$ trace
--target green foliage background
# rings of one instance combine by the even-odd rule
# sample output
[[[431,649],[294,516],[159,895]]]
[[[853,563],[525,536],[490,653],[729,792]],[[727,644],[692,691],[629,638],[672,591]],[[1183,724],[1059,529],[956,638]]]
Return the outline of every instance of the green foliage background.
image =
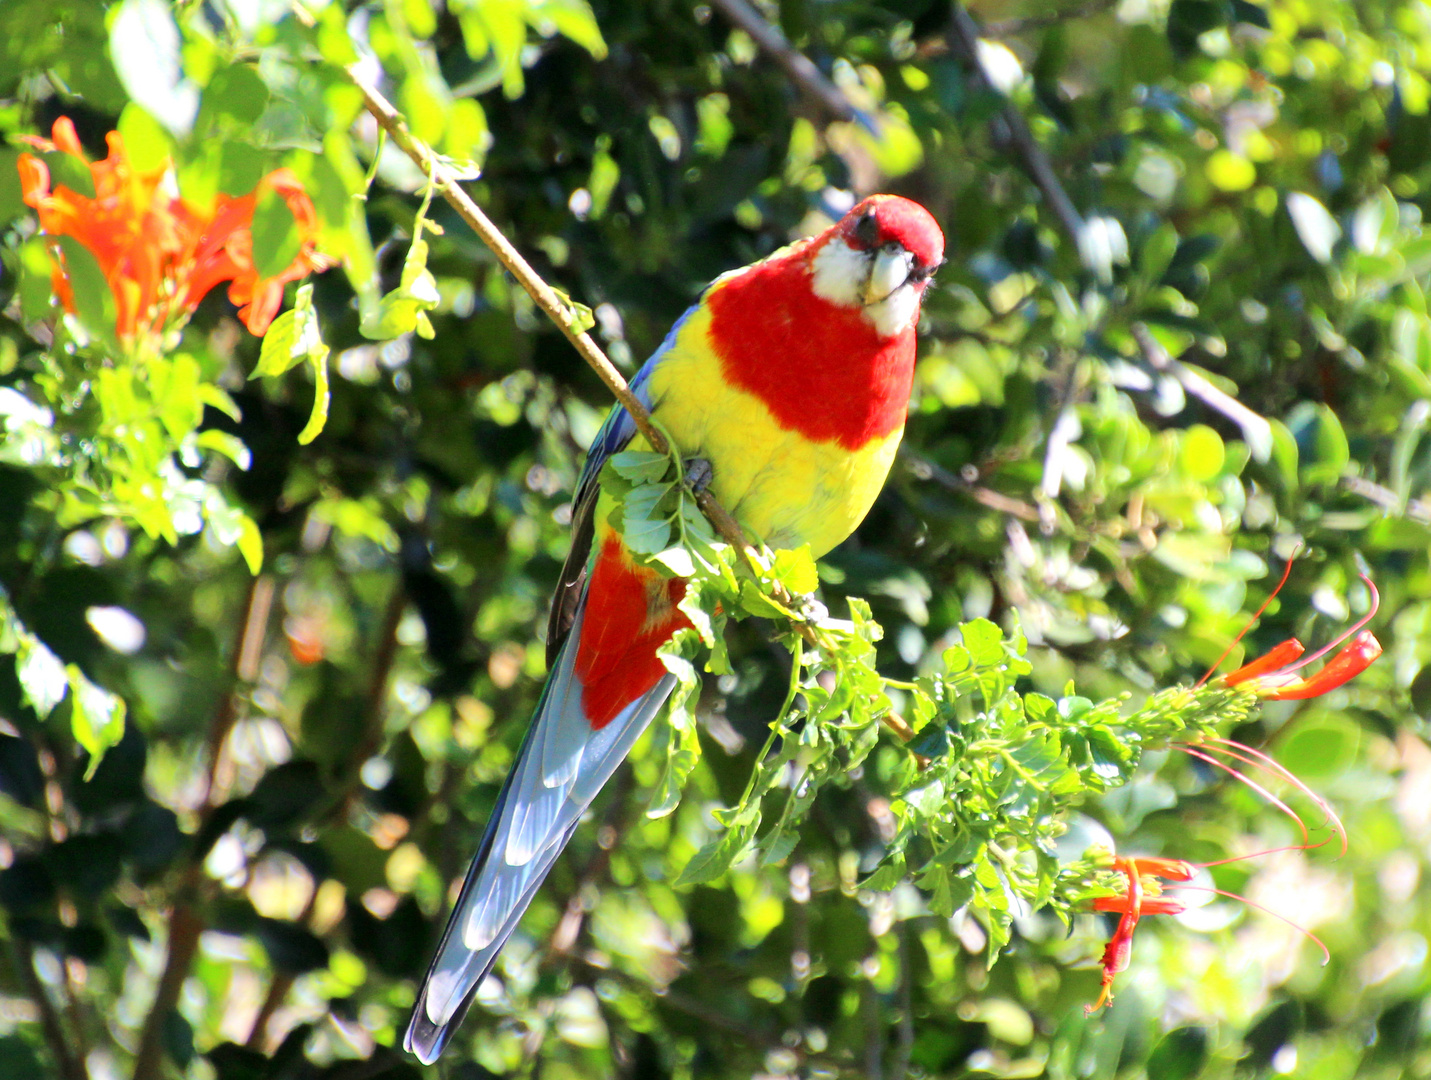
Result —
[[[574,839],[436,1075],[578,1077],[1388,1077],[1429,1075],[1431,752],[1424,739],[1431,506],[1431,243],[1420,221],[1431,178],[1431,8],[1419,2],[1197,0],[979,4],[984,66],[1007,99],[963,61],[948,3],[784,0],[760,8],[859,111],[836,120],[715,7],[653,0],[398,0],[293,8],[275,0],[6,0],[0,27],[0,1077],[415,1077],[424,1071],[393,1051],[455,877],[473,849],[542,681],[542,629],[581,455],[610,401],[597,379],[440,199],[415,246],[424,176],[377,133],[344,69],[381,86],[422,139],[475,175],[469,191],[552,283],[595,312],[597,336],[631,372],[708,280],[825,224],[855,194],[892,189],[928,205],[948,233],[951,257],[929,296],[906,453],[865,525],[819,567],[823,601],[854,628],[792,674],[784,619],[727,621],[721,661],[671,727],[658,723]],[[106,351],[104,290],[77,283],[81,314],[61,320],[14,159],[61,114],[72,117],[92,155],[116,127],[139,163],[172,158],[184,194],[246,193],[269,168],[293,167],[316,202],[325,251],[341,260],[273,331],[289,349],[315,317],[329,352],[264,356],[216,290],[161,359]],[[1087,846],[1208,861],[1296,840],[1267,802],[1163,747],[1170,732],[1220,719],[1327,795],[1348,823],[1350,853],[1282,853],[1219,868],[1215,880],[1317,931],[1333,953],[1329,966],[1294,930],[1228,902],[1144,921],[1112,1009],[1086,1020],[1109,923],[1080,909],[1099,884]],[[1381,588],[1382,661],[1331,697],[1248,712],[1242,696],[1154,694],[1195,680],[1243,626],[1300,542],[1289,585],[1248,640],[1249,656],[1292,634],[1319,643],[1368,607],[1359,568]],[[1013,109],[1083,228],[1031,181]],[[294,237],[280,214],[255,227],[256,260],[280,266]],[[908,715],[932,771],[875,724],[893,706]]]

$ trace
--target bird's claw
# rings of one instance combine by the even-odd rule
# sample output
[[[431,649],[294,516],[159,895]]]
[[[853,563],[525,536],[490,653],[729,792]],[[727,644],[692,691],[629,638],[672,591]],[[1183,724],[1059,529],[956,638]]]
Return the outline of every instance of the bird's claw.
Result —
[[[795,598],[794,609],[807,622],[817,625],[823,624],[829,617],[829,608],[811,594]]]
[[[709,486],[713,479],[713,468],[709,460],[699,457],[692,457],[685,460],[686,472],[683,480],[693,493],[700,494]]]

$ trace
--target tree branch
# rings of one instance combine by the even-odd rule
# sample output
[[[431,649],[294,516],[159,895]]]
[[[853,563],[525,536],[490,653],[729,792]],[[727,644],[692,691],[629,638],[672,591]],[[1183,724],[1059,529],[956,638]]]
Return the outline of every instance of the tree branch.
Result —
[[[34,1002],[38,1012],[44,1040],[54,1058],[62,1080],[89,1080],[86,1063],[74,1054],[65,1037],[58,1013],[50,1000],[34,966],[34,955],[29,943],[17,937],[14,942],[19,977],[28,995]]]
[[[1135,323],[1131,328],[1132,334],[1146,363],[1155,370],[1173,376],[1186,392],[1238,425],[1249,448],[1258,461],[1265,461],[1270,457],[1273,447],[1272,429],[1269,421],[1212,383],[1205,377],[1170,355],[1143,323]]]
[[[133,1080],[162,1080],[163,1034],[165,1021],[176,1005],[194,958],[203,928],[203,923],[186,896],[175,901],[169,920],[166,963],[155,994],[155,1000],[145,1020],[135,1061]]]
[[[163,1034],[165,1021],[176,1006],[195,955],[204,924],[194,905],[203,876],[200,865],[187,866],[176,889],[170,915],[165,965],[141,1031],[133,1073],[134,1080],[161,1080],[163,1061]],[[256,677],[276,586],[273,575],[261,574],[251,579],[239,620],[239,629],[218,705],[212,718],[207,741],[207,782],[199,817],[206,823],[218,801],[221,778],[219,768],[223,747],[238,714],[237,698],[239,682],[251,682]]]
[[[362,765],[379,750],[382,740],[387,690],[398,646],[397,631],[407,607],[408,596],[403,580],[399,577],[388,600],[377,647],[370,662],[371,673],[366,698],[363,733],[350,756],[344,774],[344,787],[322,820],[327,823],[343,820],[349,811],[359,788]],[[297,981],[291,973],[275,971],[244,1045],[250,1049],[265,1050],[270,1022]],[[305,908],[295,921],[301,924],[309,923],[317,897],[317,881]]]
[[[670,453],[670,444],[652,421],[648,411],[632,392],[623,377],[589,335],[579,325],[575,312],[537,273],[463,189],[440,158],[409,131],[402,116],[388,100],[364,83],[350,67],[346,74],[363,95],[368,112],[431,181],[437,191],[480,238],[563,333],[626,410],[654,452]],[[754,576],[749,542],[741,526],[706,487],[693,493],[696,503],[724,540],[731,545]],[[907,742],[913,731],[898,717],[889,714],[882,723]],[[798,621],[793,624],[797,633],[810,637],[810,626]]]
[[[745,0],[710,0],[711,6],[722,14],[729,22],[749,35],[757,45],[782,67],[793,82],[824,109],[833,120],[850,121],[858,118],[858,113],[845,94],[824,75],[811,60],[792,46],[781,31],[765,19]]]
[[[1066,233],[1078,244],[1083,233],[1084,219],[1067,194],[1046,155],[1033,136],[1023,115],[1012,102],[1005,101],[991,125],[997,141],[1013,151],[1023,169],[1039,190]],[[991,83],[979,57],[980,29],[963,5],[955,3],[947,37],[950,50],[963,61],[984,88],[1002,98],[1003,94]]]
[[[934,482],[952,492],[967,495],[988,508],[1031,522],[1041,521],[1038,510],[1028,503],[952,473],[925,457],[902,447],[899,453],[916,479]],[[966,466],[977,479],[978,469],[971,466]]]

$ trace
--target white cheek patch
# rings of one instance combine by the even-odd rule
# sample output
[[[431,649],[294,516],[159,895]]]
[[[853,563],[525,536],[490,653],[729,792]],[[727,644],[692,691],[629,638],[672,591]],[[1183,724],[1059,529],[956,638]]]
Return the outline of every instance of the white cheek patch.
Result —
[[[868,256],[849,247],[842,239],[834,238],[828,242],[816,253],[812,263],[812,288],[816,295],[832,303],[842,306],[853,306],[862,303],[862,292],[869,274]]]
[[[892,337],[904,331],[918,319],[920,308],[920,292],[914,284],[905,284],[898,288],[882,301],[865,307],[863,316],[874,325],[880,337]]]

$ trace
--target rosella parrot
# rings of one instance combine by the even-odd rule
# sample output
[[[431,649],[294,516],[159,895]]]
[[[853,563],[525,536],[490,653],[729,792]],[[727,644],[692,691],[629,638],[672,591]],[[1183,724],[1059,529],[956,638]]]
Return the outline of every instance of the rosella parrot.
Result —
[[[915,359],[915,332],[924,292],[943,257],[944,235],[925,208],[901,197],[866,198],[828,230],[717,279],[679,320],[630,386],[685,455],[710,462],[712,492],[750,534],[779,549],[808,544],[817,558],[846,538],[869,511],[890,469],[905,424]],[[675,685],[656,652],[688,619],[677,609],[686,585],[634,560],[610,520],[616,501],[599,486],[603,462],[623,448],[647,448],[627,412],[616,408],[591,446],[573,503],[573,542],[553,602],[547,646],[550,675],[415,1004],[403,1045],[426,1064],[438,1058],[487,973],[590,803],[655,715]]]

